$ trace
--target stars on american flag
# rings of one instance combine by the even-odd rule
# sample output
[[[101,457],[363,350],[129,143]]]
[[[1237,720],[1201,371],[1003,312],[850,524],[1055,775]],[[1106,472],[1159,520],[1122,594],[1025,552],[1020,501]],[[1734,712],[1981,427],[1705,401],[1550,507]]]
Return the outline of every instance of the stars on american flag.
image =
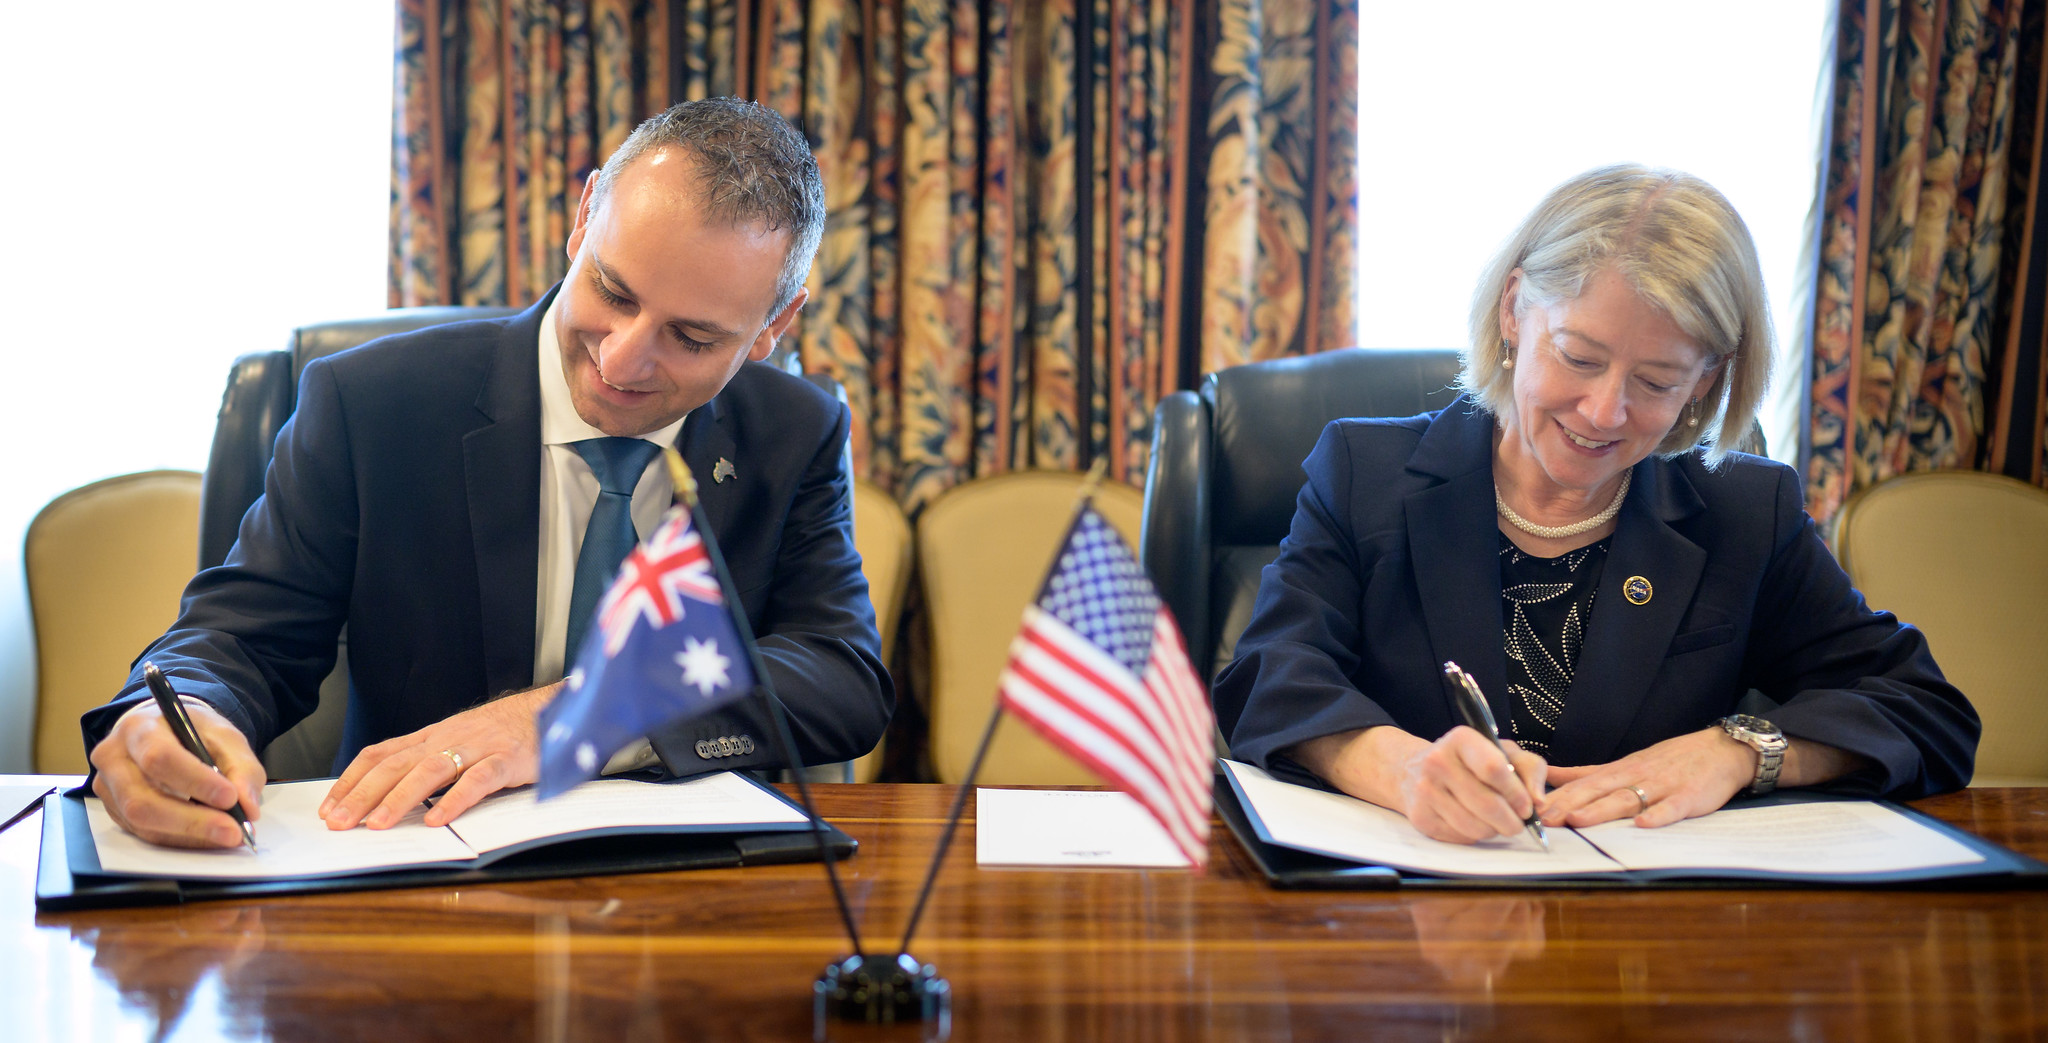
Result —
[[[1088,512],[1080,519],[1053,572],[1040,605],[1134,673],[1141,673],[1151,650],[1153,625],[1161,604],[1136,561],[1123,549],[1120,539],[1099,514]]]

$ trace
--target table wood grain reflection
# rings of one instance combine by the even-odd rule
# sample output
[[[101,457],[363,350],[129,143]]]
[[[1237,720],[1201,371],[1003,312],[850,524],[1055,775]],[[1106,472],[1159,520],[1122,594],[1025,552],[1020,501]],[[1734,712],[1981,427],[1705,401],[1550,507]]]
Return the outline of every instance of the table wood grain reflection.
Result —
[[[1974,1039],[2048,1036],[2048,892],[1842,891],[1473,892],[1450,895],[1270,891],[1220,828],[1210,872],[977,870],[970,824],[954,847],[914,949],[953,982],[955,1040],[1519,1039]],[[459,890],[407,890],[36,916],[32,901],[37,821],[0,833],[0,1037],[36,1039],[521,1040],[809,1039],[808,986],[826,962],[846,952],[823,875],[815,865],[548,881]],[[863,844],[844,876],[872,950],[893,948],[953,790],[942,786],[818,786],[822,810]],[[2037,857],[2048,855],[2048,790],[1977,790],[1921,802],[1922,809]]]

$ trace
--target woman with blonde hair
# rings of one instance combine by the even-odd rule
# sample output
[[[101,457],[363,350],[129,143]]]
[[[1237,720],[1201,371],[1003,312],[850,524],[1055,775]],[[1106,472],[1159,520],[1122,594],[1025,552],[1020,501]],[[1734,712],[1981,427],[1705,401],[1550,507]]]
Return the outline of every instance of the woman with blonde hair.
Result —
[[[1495,258],[1476,293],[1458,400],[1433,415],[1332,422],[1309,457],[1291,533],[1264,574],[1253,616],[1213,694],[1234,755],[1283,775],[1308,773],[1346,792],[1402,812],[1429,836],[1466,843],[1520,832],[1529,817],[1576,826],[1629,817],[1646,828],[1712,812],[1737,795],[1805,785],[1909,799],[1968,783],[1980,724],[1965,698],[1943,679],[1918,631],[1866,606],[1816,534],[1792,469],[1728,449],[1750,425],[1768,380],[1773,340],[1755,248],[1741,218],[1711,185],[1676,171],[1617,165],[1588,172],[1554,189]],[[1454,660],[1476,679],[1502,726],[1499,748],[1460,722],[1444,663]],[[1745,715],[1736,706],[1753,689],[1776,705]]]

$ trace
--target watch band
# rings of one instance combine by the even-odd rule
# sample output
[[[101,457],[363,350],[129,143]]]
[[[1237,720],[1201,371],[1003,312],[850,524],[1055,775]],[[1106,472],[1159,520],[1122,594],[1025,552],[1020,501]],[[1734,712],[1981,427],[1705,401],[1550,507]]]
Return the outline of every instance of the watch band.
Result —
[[[1748,746],[1758,754],[1758,763],[1748,792],[1752,795],[1767,794],[1776,788],[1788,740],[1776,726],[1767,721],[1745,714],[1736,714],[1720,719],[1717,723],[1729,737]]]
[[[1784,742],[1781,736],[1778,743],[1767,748],[1762,746],[1754,747],[1759,755],[1758,766],[1749,791],[1753,795],[1767,794],[1776,788],[1784,751]]]

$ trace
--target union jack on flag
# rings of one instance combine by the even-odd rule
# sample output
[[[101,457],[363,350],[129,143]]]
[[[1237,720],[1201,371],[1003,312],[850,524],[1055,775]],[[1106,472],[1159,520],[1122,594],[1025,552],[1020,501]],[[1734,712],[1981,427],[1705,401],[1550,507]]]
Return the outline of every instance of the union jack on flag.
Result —
[[[713,710],[751,692],[756,680],[711,563],[708,549],[683,508],[672,506],[652,535],[626,557],[602,601],[562,691],[538,716],[541,735],[538,795],[545,800],[595,776],[614,753],[657,729]]]
[[[1192,865],[1205,865],[1212,799],[1214,717],[1205,694],[1190,665],[1180,632],[1121,537],[1090,505],[1079,511],[1034,604],[1028,606],[999,683],[1001,704],[1057,746],[1142,804],[1159,822]]]
[[[684,517],[675,525],[663,523],[636,552],[622,561],[617,575],[598,606],[597,615],[607,655],[616,655],[636,623],[643,620],[656,629],[670,625],[684,614],[683,596],[717,605],[723,599],[703,541]]]

